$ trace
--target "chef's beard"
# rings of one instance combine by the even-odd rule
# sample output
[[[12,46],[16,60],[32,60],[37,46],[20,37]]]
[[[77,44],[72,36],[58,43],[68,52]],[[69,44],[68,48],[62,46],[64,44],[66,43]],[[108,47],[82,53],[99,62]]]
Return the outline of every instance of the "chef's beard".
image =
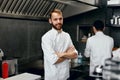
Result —
[[[55,25],[51,24],[52,25],[54,29],[59,30],[63,29],[62,28],[62,24],[60,23]]]

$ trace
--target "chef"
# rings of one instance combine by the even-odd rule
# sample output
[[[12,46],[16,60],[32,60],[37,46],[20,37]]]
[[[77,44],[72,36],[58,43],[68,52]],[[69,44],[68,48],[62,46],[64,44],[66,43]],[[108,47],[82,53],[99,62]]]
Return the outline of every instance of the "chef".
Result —
[[[48,32],[43,35],[42,40],[42,47],[44,54],[44,62],[45,76],[45,80],[68,80],[68,79],[70,76],[69,71],[70,65],[69,61],[71,60],[69,59],[73,59],[77,57],[77,52],[73,44],[69,34],[65,32],[62,30],[63,20],[62,12],[60,10],[56,9],[52,11],[50,15],[49,22],[52,26],[52,29],[48,31]]]
[[[90,69],[89,74],[91,78],[91,80],[94,80],[94,77],[97,76],[93,74],[94,71],[96,66],[100,66],[104,65],[105,59],[110,58],[111,58],[112,49],[114,45],[114,43],[113,38],[109,36],[104,34],[103,31],[105,27],[104,28],[104,23],[100,20],[96,20],[93,25],[93,30],[95,34],[95,35],[88,38],[87,41],[84,55],[87,57],[90,57]]]

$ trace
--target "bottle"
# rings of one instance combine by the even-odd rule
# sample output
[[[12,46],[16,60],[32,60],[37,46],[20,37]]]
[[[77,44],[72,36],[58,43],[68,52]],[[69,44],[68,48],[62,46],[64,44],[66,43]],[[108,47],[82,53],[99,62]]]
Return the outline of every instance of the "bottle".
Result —
[[[6,60],[2,62],[2,77],[3,79],[8,78],[8,67],[9,69],[8,64]]]
[[[118,16],[113,17],[115,18],[115,20],[114,24],[117,25],[118,23]]]
[[[120,16],[118,16],[118,25],[120,25]]]
[[[115,23],[116,16],[114,15],[113,15],[113,25],[117,23]]]
[[[114,22],[114,19],[112,19],[114,18],[110,19],[110,24],[112,24],[113,26]]]
[[[78,63],[78,58],[76,58],[75,60],[74,58],[74,63]]]
[[[82,57],[81,53],[79,53],[78,58],[78,63],[81,64],[82,64]]]
[[[18,74],[18,66],[17,59],[14,60],[16,60],[15,67],[15,74]]]
[[[4,55],[3,51],[2,50],[1,48],[0,50],[0,58],[1,62]]]

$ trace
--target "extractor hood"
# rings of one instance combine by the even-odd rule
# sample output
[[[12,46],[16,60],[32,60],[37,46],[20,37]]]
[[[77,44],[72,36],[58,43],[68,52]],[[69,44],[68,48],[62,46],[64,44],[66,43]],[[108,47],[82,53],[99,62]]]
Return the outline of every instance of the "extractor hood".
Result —
[[[94,5],[97,5],[99,2],[99,0],[76,0],[82,2],[96,6]]]
[[[57,8],[63,11],[64,18],[70,17],[75,15],[87,12],[91,10],[97,9],[97,7],[93,5],[95,5],[97,1],[98,0],[0,0],[0,17],[6,17],[15,18],[30,19],[37,19],[35,20],[46,19],[44,20],[48,19],[50,11],[54,9],[55,8]]]
[[[39,19],[37,20],[43,19],[47,19],[49,16],[49,12],[55,8],[57,8],[61,10],[62,10],[64,9],[66,5],[61,3],[55,2],[51,0],[0,0],[0,17],[6,17],[15,18],[30,19]]]
[[[67,5],[64,10],[63,13],[65,18],[69,17],[80,14],[93,10],[98,8],[96,5],[98,0],[52,0],[54,1],[65,4]]]

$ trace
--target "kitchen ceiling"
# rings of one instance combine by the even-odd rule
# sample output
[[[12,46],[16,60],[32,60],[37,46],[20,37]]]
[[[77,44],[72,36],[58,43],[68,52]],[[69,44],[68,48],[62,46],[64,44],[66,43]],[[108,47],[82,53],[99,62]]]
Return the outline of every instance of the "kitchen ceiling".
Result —
[[[85,12],[96,9],[97,7],[81,3],[80,0],[0,0],[0,17],[5,17],[16,18],[31,19],[35,19],[39,20],[44,19],[44,20],[48,18],[49,16],[49,12],[55,8],[57,8],[63,11],[63,14],[65,18],[75,15]]]

